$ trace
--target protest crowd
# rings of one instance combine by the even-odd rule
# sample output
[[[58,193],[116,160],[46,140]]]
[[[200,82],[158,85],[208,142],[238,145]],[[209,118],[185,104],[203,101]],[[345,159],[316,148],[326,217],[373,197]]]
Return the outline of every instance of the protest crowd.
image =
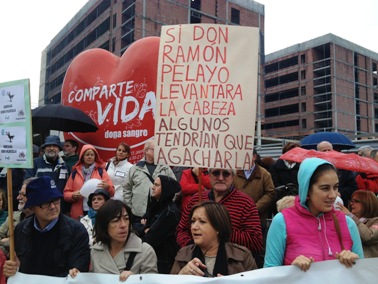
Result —
[[[337,259],[347,269],[363,258],[378,257],[378,177],[362,172],[341,172],[331,163],[321,158],[306,158],[301,163],[261,156],[254,149],[252,168],[244,170],[213,168],[196,168],[172,167],[154,163],[154,138],[144,144],[144,157],[135,164],[130,164],[130,146],[124,142],[120,143],[111,159],[104,162],[93,145],[83,145],[80,150],[77,141],[67,140],[63,144],[58,136],[50,135],[45,138],[41,154],[34,157],[34,168],[23,171],[16,189],[18,203],[13,212],[14,227],[15,260],[10,260],[8,214],[6,206],[6,185],[2,185],[0,196],[0,245],[1,284],[18,272],[59,277],[75,277],[81,272],[118,274],[120,281],[126,281],[130,275],[150,273],[194,275],[200,277],[219,277],[274,266],[293,265],[304,271],[310,270],[313,262]],[[362,146],[358,154],[370,158],[375,163],[375,150]],[[318,146],[318,151],[332,150],[332,144],[324,140]],[[290,142],[281,149],[283,153],[301,145]]]

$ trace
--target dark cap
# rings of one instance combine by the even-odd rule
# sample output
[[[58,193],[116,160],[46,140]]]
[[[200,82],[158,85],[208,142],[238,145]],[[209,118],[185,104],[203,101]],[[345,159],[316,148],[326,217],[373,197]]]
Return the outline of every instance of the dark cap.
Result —
[[[26,194],[27,200],[24,207],[25,209],[33,206],[37,206],[50,201],[63,197],[62,193],[58,189],[53,179],[47,176],[43,176],[32,180],[27,184],[26,189]]]
[[[110,199],[110,195],[108,191],[104,189],[100,188],[98,188],[98,189],[94,191],[94,192],[89,195],[87,203],[90,208],[92,208],[92,200],[94,196],[99,195],[103,195],[105,199],[105,201],[109,200]]]
[[[45,138],[45,142],[42,146],[43,150],[46,146],[52,145],[56,145],[61,150],[62,150],[61,141],[60,143],[60,138],[58,136],[54,135],[50,135]]]

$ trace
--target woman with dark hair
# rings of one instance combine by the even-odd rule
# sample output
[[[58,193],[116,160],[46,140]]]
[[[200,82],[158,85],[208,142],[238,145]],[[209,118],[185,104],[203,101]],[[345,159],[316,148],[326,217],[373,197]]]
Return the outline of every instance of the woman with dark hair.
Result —
[[[97,242],[91,249],[91,256],[92,272],[98,273],[115,274],[120,274],[120,281],[126,281],[129,275],[135,274],[152,273],[157,273],[157,260],[156,255],[152,247],[148,244],[144,242],[133,232],[130,219],[132,215],[131,210],[126,204],[119,200],[109,200],[98,210],[94,230],[94,234]],[[79,271],[75,268],[70,270],[71,277],[75,277]]]
[[[355,223],[356,223],[361,239],[365,258],[378,257],[378,200],[376,196],[373,192],[369,191],[361,190],[356,190],[352,195],[350,203],[350,211],[344,206],[340,203],[337,204],[341,211],[352,218]]]
[[[302,162],[298,173],[299,189],[299,194],[295,199],[295,204],[274,216],[268,232],[264,267],[269,267],[285,265],[296,265],[303,271],[307,271],[310,267],[312,262],[337,259],[347,267],[351,267],[358,258],[363,258],[362,246],[357,227],[353,220],[341,212],[334,209],[334,203],[338,195],[338,187],[339,181],[336,168],[330,162],[317,158],[308,158]]]
[[[180,192],[181,188],[179,183],[174,178],[164,175],[159,175],[155,180],[151,192],[151,200],[149,204],[147,213],[143,217],[141,221],[142,225],[139,236],[153,247],[157,256],[158,262],[158,272],[162,274],[169,274],[172,268],[173,262],[179,248],[176,242],[175,232],[180,219],[180,212],[176,204],[173,200],[176,193]]]
[[[176,257],[170,274],[186,274],[207,277],[211,277],[234,274],[250,270],[257,269],[257,266],[251,252],[245,247],[235,244],[229,242],[232,232],[232,226],[230,216],[225,206],[220,203],[211,201],[207,201],[193,206],[189,216],[191,224],[191,231],[194,242],[194,244],[181,248]]]
[[[116,149],[115,156],[110,159],[106,166],[106,170],[110,177],[114,185],[115,189],[115,193],[113,199],[118,199],[123,201],[123,190],[121,185],[125,180],[128,174],[130,169],[133,165],[128,160],[131,155],[131,150],[129,145],[124,142],[120,142]]]

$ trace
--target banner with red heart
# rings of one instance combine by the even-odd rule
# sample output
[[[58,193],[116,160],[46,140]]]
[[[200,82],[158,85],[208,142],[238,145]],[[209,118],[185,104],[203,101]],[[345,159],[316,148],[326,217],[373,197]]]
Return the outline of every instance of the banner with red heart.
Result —
[[[125,51],[121,58],[103,49],[95,48],[84,51],[74,58],[67,70],[62,87],[62,104],[72,106],[80,109],[87,113],[96,123],[99,128],[95,133],[65,133],[65,139],[74,139],[81,144],[91,144],[95,146],[104,162],[115,155],[116,148],[121,141],[126,142],[131,148],[132,153],[129,161],[135,163],[143,157],[143,144],[154,135],[154,122],[156,106],[156,89],[159,45],[160,37],[147,37],[136,41]]]

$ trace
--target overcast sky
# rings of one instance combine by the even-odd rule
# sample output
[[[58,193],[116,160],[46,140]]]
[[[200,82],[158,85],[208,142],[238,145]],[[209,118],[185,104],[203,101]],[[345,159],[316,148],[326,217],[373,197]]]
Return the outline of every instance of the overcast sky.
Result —
[[[361,0],[357,1],[345,0],[261,0],[257,2],[265,5],[265,53],[268,54],[277,50],[330,33],[334,34],[378,53],[378,0]],[[0,0],[0,15],[0,82],[4,82],[29,78],[31,86],[31,95],[32,109],[38,105],[38,96],[41,54],[51,40],[80,9],[88,0]]]

